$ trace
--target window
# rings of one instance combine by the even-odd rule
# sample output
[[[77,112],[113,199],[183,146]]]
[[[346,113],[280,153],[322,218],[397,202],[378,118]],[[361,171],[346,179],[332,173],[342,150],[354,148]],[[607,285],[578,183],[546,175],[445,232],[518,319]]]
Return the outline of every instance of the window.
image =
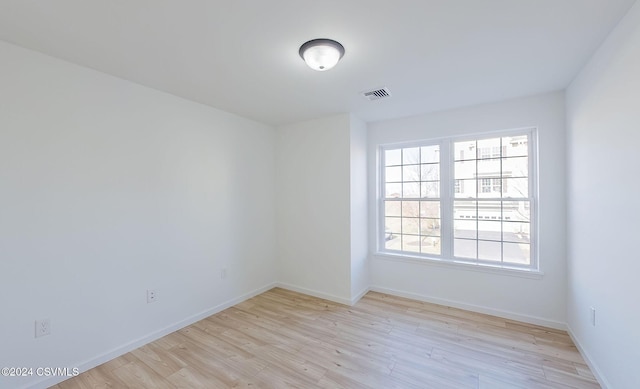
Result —
[[[440,255],[440,149],[438,145],[428,145],[426,146],[390,149],[385,152],[384,224],[385,234],[385,249],[396,251],[423,254]]]
[[[478,157],[481,159],[500,157],[500,146],[492,145],[494,146],[488,146],[479,148]]]
[[[512,132],[472,139],[452,138],[401,145],[383,146],[381,152],[382,185],[379,250],[384,253],[413,256],[502,267],[537,269],[532,232],[535,221],[534,204],[534,129]]]
[[[501,193],[501,181],[500,179],[492,178],[484,178],[480,181],[481,185],[480,190],[483,193],[490,193],[494,192],[497,193]],[[456,182],[463,182],[460,180],[456,180]],[[455,193],[459,193],[461,192],[457,192]]]

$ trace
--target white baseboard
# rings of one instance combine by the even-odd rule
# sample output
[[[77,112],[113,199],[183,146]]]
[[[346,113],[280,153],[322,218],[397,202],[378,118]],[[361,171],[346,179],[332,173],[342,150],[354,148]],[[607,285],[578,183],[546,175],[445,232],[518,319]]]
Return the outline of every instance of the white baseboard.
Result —
[[[369,290],[378,292],[412,299],[452,307],[480,313],[496,316],[504,318],[528,323],[556,329],[563,330],[567,329],[566,323],[561,322],[528,315],[521,314],[508,311],[450,300],[401,291],[376,286],[372,286]]]
[[[601,371],[593,361],[590,356],[582,346],[578,339],[573,332],[570,326],[567,323],[567,331],[572,340],[593,374],[602,388],[607,389],[612,387],[609,383],[604,376]]]
[[[330,294],[289,284],[280,282],[278,282],[275,286],[285,289],[304,294],[311,296],[320,298],[349,306],[353,305],[350,299],[340,297]]]
[[[360,299],[370,291],[370,287],[366,287],[359,293],[354,297],[351,300],[351,301],[350,305],[352,306],[356,304]]]
[[[297,286],[285,283],[277,283],[278,287],[311,296],[320,298],[342,304],[352,306],[356,304],[364,295],[370,291],[369,287],[365,288],[354,297],[350,299],[348,299],[325,293]]]
[[[81,373],[93,368],[160,338],[212,315],[271,289],[278,285],[275,282],[267,285],[203,311],[180,321],[118,347],[83,362],[71,365],[78,367]],[[49,378],[28,385],[26,388],[33,389],[47,388],[57,384],[67,379],[69,377],[47,377]]]

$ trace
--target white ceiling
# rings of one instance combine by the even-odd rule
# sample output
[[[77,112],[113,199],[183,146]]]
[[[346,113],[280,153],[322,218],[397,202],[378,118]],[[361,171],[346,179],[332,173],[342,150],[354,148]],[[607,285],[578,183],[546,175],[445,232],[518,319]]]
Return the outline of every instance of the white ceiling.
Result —
[[[0,0],[0,39],[268,124],[283,124],[343,112],[352,112],[368,122],[556,90],[566,87],[578,71],[635,0],[332,0],[316,1],[294,0]],[[326,72],[316,72],[306,67],[298,55],[299,45],[313,38],[333,38],[345,45],[346,55],[335,68]],[[393,97],[371,103],[359,95],[361,91],[382,86],[389,87]]]

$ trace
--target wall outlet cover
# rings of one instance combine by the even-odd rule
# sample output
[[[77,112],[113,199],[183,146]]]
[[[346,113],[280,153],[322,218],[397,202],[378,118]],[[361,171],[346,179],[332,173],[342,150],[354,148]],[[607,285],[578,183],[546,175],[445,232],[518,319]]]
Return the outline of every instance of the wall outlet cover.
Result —
[[[41,319],[35,321],[35,336],[36,338],[48,335],[50,335],[51,331],[51,327],[50,320],[48,319]]]
[[[152,303],[157,301],[158,297],[157,291],[155,290],[147,290],[147,303]]]

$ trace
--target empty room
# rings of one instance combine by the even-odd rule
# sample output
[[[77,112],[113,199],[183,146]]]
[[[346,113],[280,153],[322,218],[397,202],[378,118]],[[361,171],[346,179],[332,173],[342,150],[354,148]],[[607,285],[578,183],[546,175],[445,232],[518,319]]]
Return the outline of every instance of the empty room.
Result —
[[[167,388],[587,388],[632,389],[640,386],[640,254],[634,243],[640,235],[640,2],[635,0],[454,0],[392,1],[196,0],[174,1],[1,0],[0,9],[0,389]]]

